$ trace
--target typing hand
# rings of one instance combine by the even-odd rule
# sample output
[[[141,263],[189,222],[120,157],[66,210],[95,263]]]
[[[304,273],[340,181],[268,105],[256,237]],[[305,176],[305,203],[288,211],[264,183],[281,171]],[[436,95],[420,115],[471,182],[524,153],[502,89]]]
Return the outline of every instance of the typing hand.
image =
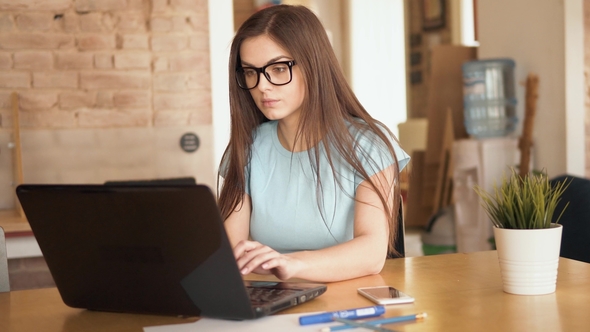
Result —
[[[244,275],[252,272],[259,274],[273,274],[278,278],[282,280],[288,279],[294,276],[296,272],[296,267],[299,263],[294,259],[286,255],[281,254],[267,246],[255,241],[244,241],[239,242],[234,248],[234,253],[240,272]]]

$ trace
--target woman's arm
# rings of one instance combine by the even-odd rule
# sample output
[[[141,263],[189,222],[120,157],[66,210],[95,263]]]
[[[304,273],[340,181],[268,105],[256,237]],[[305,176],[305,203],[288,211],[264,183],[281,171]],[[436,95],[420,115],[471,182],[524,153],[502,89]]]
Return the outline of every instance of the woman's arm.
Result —
[[[249,237],[249,232],[251,209],[251,203],[249,195],[244,193],[243,197],[241,202],[232,213],[225,221],[224,224],[230,243],[233,249],[240,241],[246,241]]]
[[[268,247],[252,241],[240,241],[233,250],[242,274],[254,273],[272,273],[281,279],[298,278],[325,282],[342,280],[379,273],[383,266],[386,258],[389,238],[389,229],[386,214],[378,195],[366,180],[357,187],[354,220],[354,239],[338,245],[315,251],[303,251],[282,255]],[[395,178],[395,164],[370,178],[376,183],[377,187],[388,199],[389,204],[393,204],[393,182]]]

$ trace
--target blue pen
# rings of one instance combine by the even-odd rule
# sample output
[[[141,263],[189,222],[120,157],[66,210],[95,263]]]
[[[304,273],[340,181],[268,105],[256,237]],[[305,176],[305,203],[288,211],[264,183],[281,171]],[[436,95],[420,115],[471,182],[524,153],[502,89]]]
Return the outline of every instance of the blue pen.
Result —
[[[325,327],[320,330],[320,332],[331,332],[355,328],[359,326],[369,329],[373,329],[373,327],[389,324],[402,322],[414,320],[421,320],[427,318],[427,313],[420,313],[418,314],[402,316],[373,320],[358,322],[354,322],[355,326],[351,325],[344,325],[328,327]],[[345,320],[339,320],[346,324]]]
[[[329,312],[318,314],[302,316],[299,319],[300,325],[307,325],[321,323],[332,322],[334,317],[349,319],[354,319],[367,318],[379,316],[385,313],[385,306],[373,306],[371,307],[367,307],[347,310],[339,311]]]

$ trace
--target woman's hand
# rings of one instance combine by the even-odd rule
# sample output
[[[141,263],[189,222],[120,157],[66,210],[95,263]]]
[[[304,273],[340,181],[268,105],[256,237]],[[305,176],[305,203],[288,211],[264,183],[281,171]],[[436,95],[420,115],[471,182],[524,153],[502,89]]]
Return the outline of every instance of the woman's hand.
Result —
[[[282,280],[292,278],[301,266],[301,262],[287,255],[281,254],[267,246],[255,241],[247,241],[245,240],[240,242],[235,246],[233,251],[240,271],[243,275],[253,272],[259,274],[272,274]]]

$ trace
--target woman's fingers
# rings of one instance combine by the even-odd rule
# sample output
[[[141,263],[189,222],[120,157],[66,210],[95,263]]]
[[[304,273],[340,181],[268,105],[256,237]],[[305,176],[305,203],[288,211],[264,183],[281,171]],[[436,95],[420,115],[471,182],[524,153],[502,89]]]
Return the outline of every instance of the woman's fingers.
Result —
[[[257,273],[268,273],[264,267],[260,267],[267,261],[275,257],[280,256],[280,254],[271,248],[254,241],[242,241],[234,247],[234,252],[239,270],[243,274],[247,274],[254,271]]]
[[[233,252],[236,259],[239,259],[246,252],[253,250],[258,247],[263,246],[259,243],[254,241],[248,241],[244,240],[239,242],[238,243],[233,249]]]
[[[252,272],[260,274],[273,274],[279,279],[284,280],[293,276],[295,267],[288,256],[283,255],[269,247],[261,244],[255,241],[240,241],[234,249],[234,253],[239,270],[242,275],[245,275]]]
[[[244,253],[237,261],[238,265],[242,274],[247,274],[255,270],[261,269],[268,270],[261,266],[273,258],[280,256],[279,253],[266,246],[263,246]]]

